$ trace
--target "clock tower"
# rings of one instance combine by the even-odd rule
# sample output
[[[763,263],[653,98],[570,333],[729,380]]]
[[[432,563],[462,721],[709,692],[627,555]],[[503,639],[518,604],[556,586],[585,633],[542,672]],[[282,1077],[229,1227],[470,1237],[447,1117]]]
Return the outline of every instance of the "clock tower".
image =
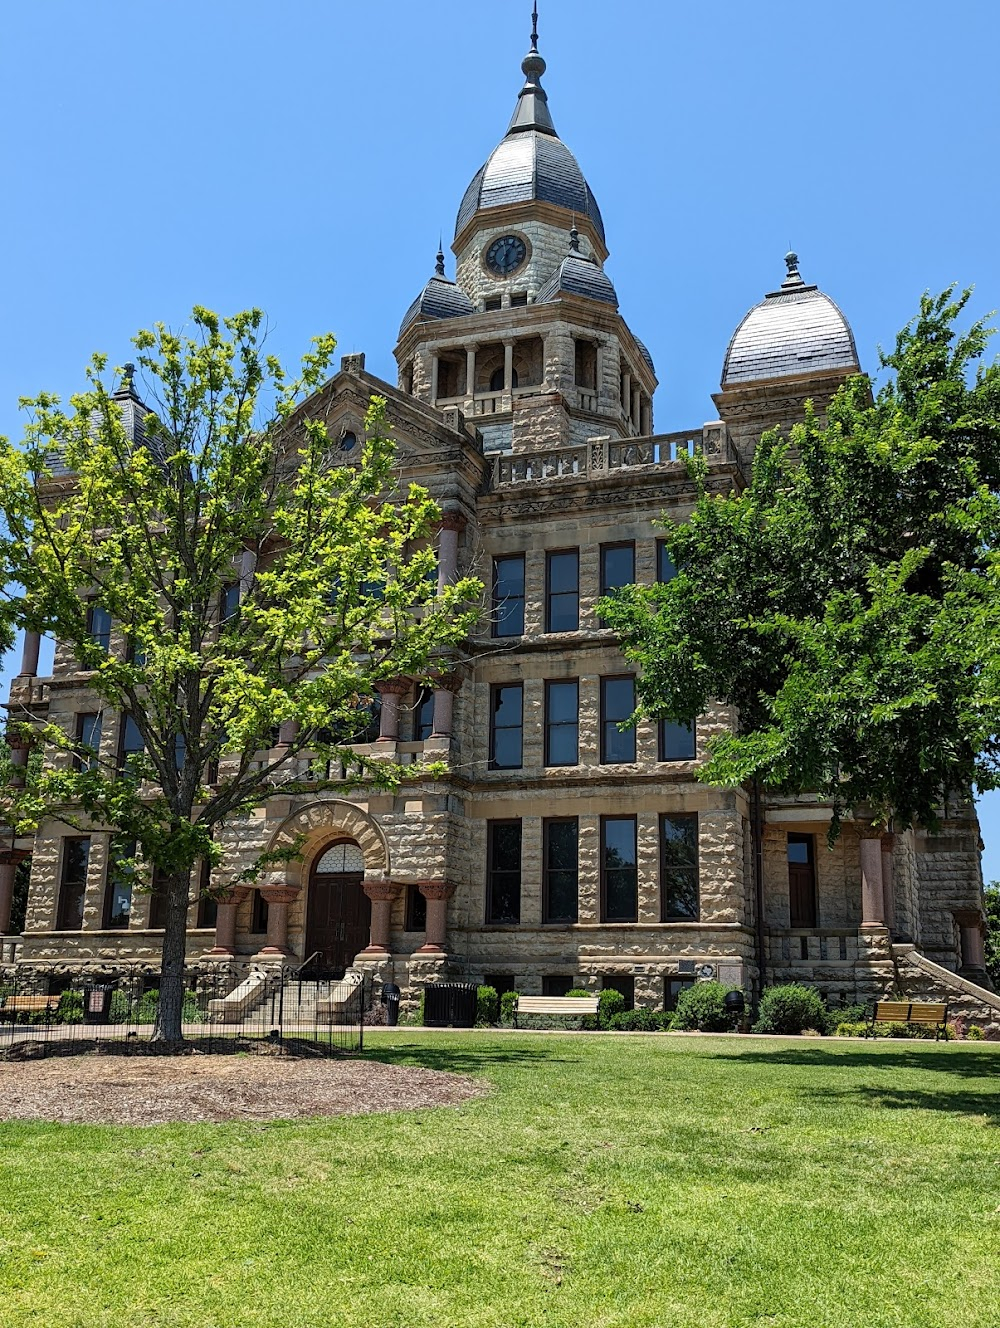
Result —
[[[657,383],[651,358],[620,315],[617,293],[603,266],[609,255],[599,206],[572,151],[558,137],[541,79],[547,66],[539,51],[535,9],[529,52],[521,63],[525,79],[506,134],[470,182],[459,208],[452,247],[457,263],[456,280],[446,279],[443,253],[439,253],[436,271],[404,318],[395,352],[403,390],[442,408],[457,407],[480,430],[486,451],[516,451],[601,437],[633,437],[652,433],[652,396]]]

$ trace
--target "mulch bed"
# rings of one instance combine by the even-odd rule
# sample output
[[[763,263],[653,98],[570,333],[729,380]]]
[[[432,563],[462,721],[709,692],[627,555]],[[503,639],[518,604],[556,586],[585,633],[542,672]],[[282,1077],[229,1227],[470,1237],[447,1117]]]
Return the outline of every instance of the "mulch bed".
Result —
[[[192,1055],[177,1057],[82,1056],[0,1063],[0,1121],[20,1120],[134,1126],[187,1122],[255,1121],[390,1112],[458,1105],[488,1093],[488,1086],[469,1077],[415,1067],[389,1065],[345,1058],[300,1060],[292,1057]]]

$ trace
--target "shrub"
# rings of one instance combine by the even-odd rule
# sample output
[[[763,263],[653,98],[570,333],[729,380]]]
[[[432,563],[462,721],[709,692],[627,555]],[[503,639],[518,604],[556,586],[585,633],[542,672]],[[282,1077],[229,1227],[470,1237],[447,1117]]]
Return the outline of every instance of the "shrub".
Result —
[[[68,990],[62,993],[55,1015],[56,1022],[67,1024],[81,1023],[83,1019],[83,996],[81,991]]]
[[[503,993],[500,999],[500,1011],[501,1023],[508,1026],[514,1024],[514,1013],[519,994],[515,991],[508,991]]]
[[[584,989],[571,989],[566,993],[567,997],[576,998],[585,998],[591,996],[592,993]]]
[[[798,983],[789,983],[772,987],[764,991],[760,1002],[758,1019],[754,1027],[753,1032],[792,1035],[800,1034],[808,1027],[825,1033],[827,1025],[827,1012],[819,992],[814,988]]]
[[[970,1024],[967,1033],[967,1038],[970,1040],[983,1040],[984,1036],[984,1030],[978,1025],[974,1024]]]
[[[829,1036],[838,1035],[838,1028],[843,1024],[858,1024],[863,1025],[867,1022],[868,1008],[863,1004],[858,1003],[835,1007],[829,1007],[825,1013],[825,1031]]]
[[[625,998],[620,992],[612,988],[606,988],[599,994],[599,1020],[601,1027],[608,1027],[612,1018],[617,1015],[625,1012]]]
[[[477,1016],[476,1020],[477,1026],[490,1026],[497,1023],[499,1012],[499,998],[496,990],[493,986],[480,985],[477,990]]]
[[[644,1009],[638,1009],[630,1011],[623,1011],[609,1018],[608,1027],[614,1031],[630,1031],[653,1032],[665,1031],[672,1027],[673,1021],[672,1012],[657,1011]]]
[[[851,1021],[845,1021],[837,1024],[834,1031],[836,1036],[841,1037],[861,1037],[865,1036],[868,1026],[865,1022]]]
[[[728,1013],[724,1006],[724,998],[733,987],[714,981],[699,981],[680,993],[671,1026],[678,1029],[712,1032],[733,1031],[741,1016]]]

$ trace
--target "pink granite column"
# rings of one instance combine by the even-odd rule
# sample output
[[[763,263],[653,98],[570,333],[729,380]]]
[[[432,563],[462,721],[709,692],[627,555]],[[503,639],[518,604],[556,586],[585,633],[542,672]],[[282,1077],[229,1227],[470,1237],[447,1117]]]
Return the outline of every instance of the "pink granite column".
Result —
[[[425,942],[417,953],[445,953],[447,940],[447,902],[455,893],[455,885],[447,882],[439,881],[427,881],[419,883],[419,888],[427,903]]]
[[[260,955],[277,957],[289,955],[288,942],[288,911],[290,903],[298,897],[300,887],[281,885],[260,887],[261,893],[268,905],[268,925],[266,942],[260,951]]]
[[[235,953],[235,947],[237,912],[239,905],[247,899],[251,893],[250,888],[241,886],[232,888],[222,894],[217,895],[217,918],[215,942],[214,947],[207,953],[211,956],[225,958],[232,957]]]
[[[861,830],[860,849],[862,909],[861,927],[885,928],[885,914],[882,875],[882,854],[881,835],[872,830]]]
[[[26,780],[26,770],[29,754],[28,745],[22,737],[8,735],[7,741],[10,748],[11,761],[13,768],[11,775],[11,786],[15,788],[24,788]]]
[[[41,635],[37,632],[25,631],[24,637],[22,657],[19,677],[36,677],[39,659]]]
[[[363,881],[363,888],[372,905],[370,942],[362,953],[370,955],[389,953],[390,945],[391,913],[393,902],[399,894],[401,887],[390,881],[373,879]]]
[[[400,712],[401,698],[409,691],[410,683],[402,678],[391,681],[376,683],[375,688],[381,698],[381,706],[379,720],[379,742],[396,743],[399,737]]]
[[[883,901],[885,924],[891,932],[895,927],[895,908],[893,854],[895,842],[895,835],[887,834],[881,838],[881,866],[883,893]]]
[[[438,556],[438,586],[439,592],[446,586],[455,582],[458,577],[458,550],[459,536],[466,524],[465,518],[459,513],[449,512],[442,516],[439,527]]]
[[[278,746],[289,746],[293,744],[298,734],[299,728],[299,723],[295,720],[284,720],[279,727],[278,740]]]
[[[440,675],[435,681],[433,689],[433,724],[431,737],[451,737],[453,729],[454,696],[461,687],[462,681],[461,675],[452,674],[448,675]]]
[[[16,869],[14,864],[0,865],[0,936],[9,935],[12,906],[13,887]]]

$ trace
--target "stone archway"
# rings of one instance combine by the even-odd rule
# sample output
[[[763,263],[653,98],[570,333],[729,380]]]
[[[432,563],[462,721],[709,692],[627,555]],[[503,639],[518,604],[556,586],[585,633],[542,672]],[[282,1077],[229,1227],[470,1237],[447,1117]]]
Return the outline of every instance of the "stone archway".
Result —
[[[319,971],[325,971],[339,978],[353,962],[356,955],[368,946],[371,932],[372,902],[364,887],[365,862],[359,846],[353,839],[336,838],[315,856],[310,870],[305,913],[305,954]]]
[[[282,879],[289,887],[301,887],[307,883],[309,869],[320,851],[337,840],[353,840],[358,846],[365,862],[365,880],[388,880],[390,868],[388,849],[382,831],[371,817],[353,804],[340,800],[332,799],[308,804],[285,819],[273,835],[268,846],[270,850],[292,847],[298,840],[300,854],[282,869]]]

